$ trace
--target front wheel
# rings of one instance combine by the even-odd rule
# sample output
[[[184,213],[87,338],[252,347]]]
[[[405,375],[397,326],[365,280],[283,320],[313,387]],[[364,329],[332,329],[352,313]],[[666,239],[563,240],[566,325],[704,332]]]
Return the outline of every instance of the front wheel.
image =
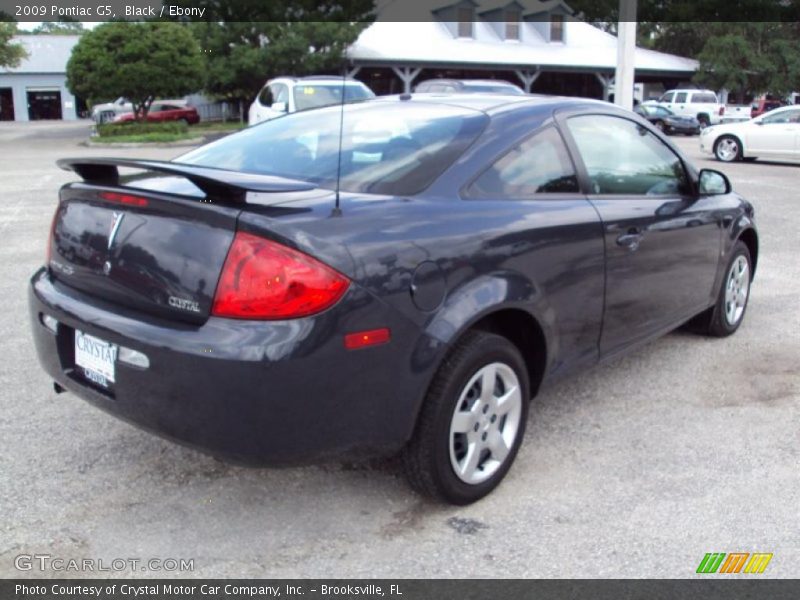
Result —
[[[434,378],[421,411],[416,429],[402,456],[405,471],[412,486],[420,492],[451,504],[464,505],[477,501],[492,491],[506,475],[515,458],[524,434],[529,402],[529,381],[525,363],[517,347],[504,337],[481,331],[470,331],[457,343]]]
[[[716,158],[723,162],[732,162],[740,159],[742,155],[741,145],[738,139],[733,136],[726,135],[719,138],[714,145],[714,153]]]
[[[723,337],[733,334],[739,327],[743,321],[750,293],[750,286],[752,278],[752,261],[749,250],[743,242],[738,241],[733,249],[724,280],[718,296],[716,304],[711,314],[711,319],[708,331],[710,335],[717,337]]]

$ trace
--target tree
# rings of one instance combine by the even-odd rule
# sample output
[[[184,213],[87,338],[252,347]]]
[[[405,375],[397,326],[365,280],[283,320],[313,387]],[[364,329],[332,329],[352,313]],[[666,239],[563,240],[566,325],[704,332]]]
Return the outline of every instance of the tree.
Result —
[[[352,0],[348,2],[333,0],[273,0],[266,2],[259,0],[183,0],[177,4],[205,9],[202,22],[192,22],[191,28],[203,51],[206,63],[205,91],[214,97],[235,101],[252,99],[267,79],[281,75],[297,76],[341,72],[345,50],[373,19],[374,0]]]
[[[199,47],[187,27],[174,23],[160,22],[131,23],[127,22],[113,22],[103,24],[84,34],[74,49],[67,65],[67,86],[74,95],[95,100],[123,97],[132,102],[137,120],[145,119],[154,98],[182,96],[197,91],[202,87],[203,65]]]
[[[18,67],[21,61],[27,54],[23,46],[12,41],[16,31],[16,23],[10,22],[0,22],[0,67],[13,68]]]
[[[82,35],[86,31],[82,24],[79,21],[67,20],[55,22],[43,22],[32,31],[33,34],[66,35]]]

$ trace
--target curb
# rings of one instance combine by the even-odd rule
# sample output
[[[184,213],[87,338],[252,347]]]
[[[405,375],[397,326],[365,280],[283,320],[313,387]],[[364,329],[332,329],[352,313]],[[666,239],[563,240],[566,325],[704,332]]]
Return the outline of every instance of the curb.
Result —
[[[197,137],[173,142],[121,142],[117,143],[113,142],[95,142],[90,139],[79,143],[79,145],[89,147],[116,148],[135,148],[158,147],[170,148],[171,147],[192,147],[205,142],[205,137]]]

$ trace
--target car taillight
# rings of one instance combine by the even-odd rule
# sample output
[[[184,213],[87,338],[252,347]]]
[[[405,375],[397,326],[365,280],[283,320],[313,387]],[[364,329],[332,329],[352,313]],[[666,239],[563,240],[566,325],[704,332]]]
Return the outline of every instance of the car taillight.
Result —
[[[315,259],[300,252],[277,243],[248,233],[238,232],[235,236],[223,267],[212,308],[213,315],[222,317],[271,320],[304,317],[318,313],[334,305],[348,289],[350,282],[346,277]]]

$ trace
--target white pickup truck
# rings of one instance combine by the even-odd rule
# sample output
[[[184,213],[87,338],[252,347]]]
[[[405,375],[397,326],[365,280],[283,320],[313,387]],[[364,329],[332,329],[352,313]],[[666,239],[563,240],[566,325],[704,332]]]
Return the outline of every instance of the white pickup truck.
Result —
[[[696,118],[700,124],[701,129],[720,123],[725,112],[725,106],[720,103],[716,93],[710,90],[684,89],[666,91],[655,103],[667,108],[679,116]]]

